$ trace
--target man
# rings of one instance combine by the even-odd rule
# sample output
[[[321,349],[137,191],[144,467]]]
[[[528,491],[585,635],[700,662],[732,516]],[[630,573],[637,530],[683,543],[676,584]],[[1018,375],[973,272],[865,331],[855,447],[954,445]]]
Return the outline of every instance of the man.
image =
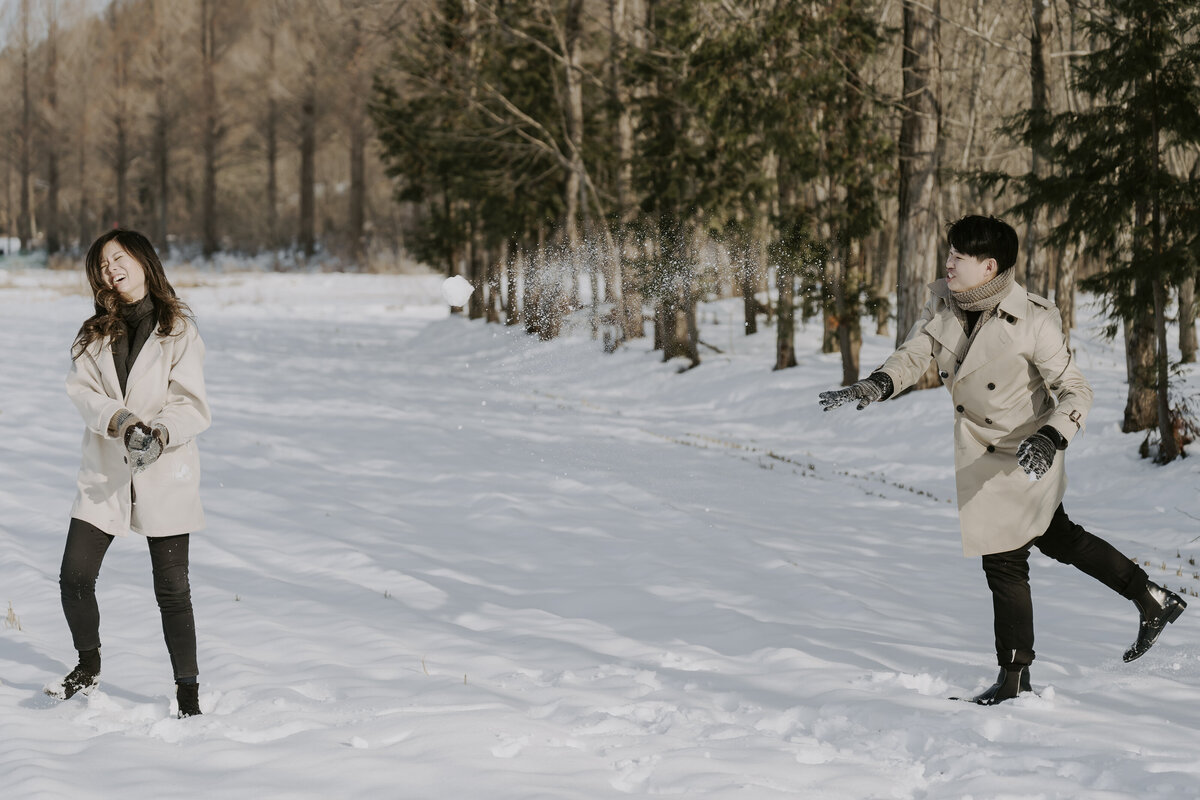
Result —
[[[1109,544],[1069,520],[1061,504],[1066,485],[1063,457],[1056,457],[1082,429],[1092,401],[1092,389],[1076,365],[1062,334],[1060,315],[1050,301],[1027,292],[1012,279],[1019,245],[1015,229],[993,217],[966,216],[949,226],[947,277],[930,284],[931,297],[904,342],[874,374],[846,388],[819,394],[826,411],[853,401],[859,410],[916,384],[933,360],[953,400],[955,415],[955,472],[964,556],[980,556],[993,600],[996,653],[1000,671],[995,684],[972,700],[985,706],[999,703],[1031,690],[1029,667],[1035,656],[1028,559],[1032,546],[1060,562],[1071,564],[1135,603],[1142,618],[1136,642],[1123,655],[1127,663],[1143,655],[1187,604],[1175,594],[1149,581],[1145,572]]]

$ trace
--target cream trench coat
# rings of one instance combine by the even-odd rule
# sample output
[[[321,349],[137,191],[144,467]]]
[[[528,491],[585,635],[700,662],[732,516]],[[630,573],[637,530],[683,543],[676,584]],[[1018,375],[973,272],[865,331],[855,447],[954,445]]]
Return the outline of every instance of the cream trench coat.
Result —
[[[1060,314],[1052,303],[1014,284],[965,354],[968,336],[949,305],[953,300],[944,278],[930,284],[931,297],[902,345],[879,368],[891,378],[896,394],[920,380],[933,359],[955,407],[955,473],[964,557],[1016,550],[1044,532],[1067,488],[1063,454],[1057,455],[1049,471],[1038,481],[1032,483],[1014,457],[1020,442],[1046,424],[1054,427],[1068,442],[1082,429],[1093,399],[1092,388],[1079,370],[1061,332]]]
[[[108,534],[123,536],[130,530],[151,537],[191,533],[205,526],[199,495],[200,466],[195,439],[211,422],[203,375],[204,345],[193,323],[184,320],[176,335],[162,336],[156,328],[133,363],[122,396],[109,339],[95,341],[73,362],[66,381],[67,392],[85,422],[77,495],[71,511],[71,516],[90,523]],[[109,422],[120,409],[127,408],[149,425],[164,424],[168,433],[168,445],[158,460],[136,476],[132,472],[123,440],[108,435]]]

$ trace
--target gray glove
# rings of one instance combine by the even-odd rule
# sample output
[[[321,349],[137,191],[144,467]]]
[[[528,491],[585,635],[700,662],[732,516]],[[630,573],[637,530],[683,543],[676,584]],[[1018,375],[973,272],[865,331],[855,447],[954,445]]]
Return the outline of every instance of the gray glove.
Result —
[[[110,421],[108,431],[110,435],[116,438],[120,438],[128,449],[128,442],[134,428],[139,425],[144,425],[138,417],[132,412],[127,409],[122,408],[113,417]]]
[[[1048,435],[1039,430],[1024,440],[1018,447],[1016,452],[1017,462],[1029,476],[1031,480],[1040,480],[1051,467],[1057,449],[1054,443]]]
[[[871,403],[886,398],[891,395],[893,387],[891,379],[886,373],[876,372],[844,389],[823,392],[818,396],[824,411],[829,411],[846,403],[857,401],[857,410],[862,410]]]
[[[143,423],[139,422],[134,425],[126,436],[126,446],[130,455],[132,471],[136,474],[142,472],[161,456],[166,442],[166,429],[162,426],[157,425],[152,429]]]

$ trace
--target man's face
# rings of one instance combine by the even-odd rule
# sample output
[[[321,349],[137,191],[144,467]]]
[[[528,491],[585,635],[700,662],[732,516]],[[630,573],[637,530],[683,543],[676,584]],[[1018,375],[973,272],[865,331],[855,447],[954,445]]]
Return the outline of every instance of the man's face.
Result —
[[[975,257],[959,252],[952,246],[946,263],[947,277],[947,284],[952,292],[963,292],[980,286],[994,278],[998,270],[998,266],[995,258],[987,258],[981,261]]]

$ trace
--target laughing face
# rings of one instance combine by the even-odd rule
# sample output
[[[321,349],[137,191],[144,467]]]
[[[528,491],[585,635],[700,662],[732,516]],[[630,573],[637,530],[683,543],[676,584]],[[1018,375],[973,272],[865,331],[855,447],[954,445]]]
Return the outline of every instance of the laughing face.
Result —
[[[101,252],[100,265],[100,274],[106,286],[117,291],[125,303],[139,302],[146,294],[146,285],[145,272],[141,264],[132,256],[114,239],[105,243]]]
[[[977,287],[989,281],[997,275],[997,262],[995,258],[980,259],[960,252],[951,246],[946,264],[947,280],[948,288],[954,292],[963,292]]]

